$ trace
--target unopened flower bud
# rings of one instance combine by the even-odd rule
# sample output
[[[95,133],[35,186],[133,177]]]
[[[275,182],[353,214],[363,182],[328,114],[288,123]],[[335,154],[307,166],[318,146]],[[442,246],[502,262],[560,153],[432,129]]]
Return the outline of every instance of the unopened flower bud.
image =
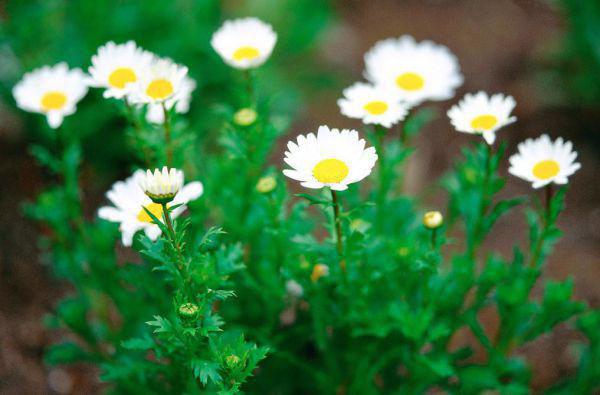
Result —
[[[174,168],[168,169],[166,166],[161,169],[163,170],[155,169],[153,173],[151,170],[147,170],[145,175],[140,179],[140,186],[146,195],[151,198],[154,203],[162,204],[171,202],[182,187],[184,179],[184,175],[182,171]]]
[[[226,364],[229,369],[236,367],[239,363],[240,362],[240,358],[236,355],[233,354],[226,357]]]
[[[426,213],[425,213],[423,217],[423,223],[426,228],[432,229],[436,229],[443,225],[443,217],[441,213],[437,211],[431,211]]]
[[[286,283],[286,291],[289,295],[293,297],[298,298],[302,296],[304,291],[303,288],[297,281],[293,280],[288,280]]]
[[[277,184],[276,178],[272,176],[265,176],[260,178],[256,186],[256,190],[261,193],[265,194],[270,192],[274,190]]]
[[[181,319],[186,320],[193,320],[197,318],[199,314],[199,308],[196,304],[192,303],[184,303],[179,306],[178,310],[178,314]]]
[[[316,264],[313,268],[313,270],[311,276],[311,280],[314,282],[318,281],[321,277],[324,277],[329,275],[329,268],[327,265],[323,264]]]
[[[234,115],[233,119],[234,123],[240,126],[248,126],[252,124],[256,121],[257,117],[256,111],[250,108],[244,108],[237,111]]]

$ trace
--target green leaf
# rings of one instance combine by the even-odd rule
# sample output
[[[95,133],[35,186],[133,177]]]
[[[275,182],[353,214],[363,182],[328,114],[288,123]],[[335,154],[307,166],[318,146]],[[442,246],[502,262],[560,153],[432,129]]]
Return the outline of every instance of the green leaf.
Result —
[[[219,373],[219,364],[215,362],[203,360],[193,359],[190,363],[191,368],[193,372],[195,378],[199,379],[203,385],[207,385],[209,380],[215,384],[219,384],[222,379]]]
[[[305,199],[310,203],[308,204],[313,205],[333,206],[332,202],[328,200],[322,200],[315,197],[309,194],[302,193],[300,194],[294,194],[295,197],[300,197]]]
[[[129,339],[125,341],[121,342],[121,344],[124,348],[132,350],[147,350],[152,348],[156,345],[154,341],[149,335],[145,335],[142,337]]]

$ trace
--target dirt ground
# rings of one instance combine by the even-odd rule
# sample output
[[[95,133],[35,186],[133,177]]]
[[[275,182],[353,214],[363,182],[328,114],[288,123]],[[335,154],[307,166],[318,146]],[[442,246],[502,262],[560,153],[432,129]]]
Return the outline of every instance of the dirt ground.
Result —
[[[357,79],[361,77],[363,53],[378,39],[409,33],[421,40],[427,38],[446,45],[458,55],[466,81],[458,95],[481,89],[509,93],[516,97],[518,123],[501,131],[501,138],[510,142],[510,153],[521,139],[546,132],[555,137],[561,135],[572,140],[580,155],[582,169],[573,179],[566,210],[560,221],[561,228],[568,230],[548,263],[544,278],[563,279],[570,276],[574,279],[577,297],[596,307],[600,306],[600,223],[599,148],[593,144],[600,118],[600,109],[581,109],[560,103],[555,87],[543,85],[539,79],[547,54],[566,27],[564,18],[544,1],[473,0],[467,1],[418,1],[339,1],[337,7],[340,18],[337,25],[329,34],[320,54],[333,70],[340,67]],[[70,290],[52,278],[47,267],[41,264],[36,245],[38,229],[22,217],[20,202],[29,199],[41,190],[47,178],[28,155],[16,114],[11,114],[0,104],[0,176],[4,183],[0,197],[0,394],[56,393],[61,394],[90,394],[99,392],[97,372],[86,366],[50,370],[42,363],[43,349],[59,338],[59,334],[48,331],[42,324],[43,316],[51,311],[57,299]],[[409,191],[421,193],[432,180],[444,172],[459,151],[459,147],[469,141],[468,136],[451,133],[444,115],[422,133],[417,144],[420,153],[410,162]],[[534,390],[545,388],[573,370],[576,360],[571,343],[578,336],[562,325],[553,332],[517,351],[527,356],[533,366]],[[344,126],[356,125],[339,116],[336,104],[339,92],[324,91],[314,99],[291,133],[296,133],[323,123]],[[487,244],[507,253],[512,243],[515,225],[523,222],[520,215],[501,220]],[[512,178],[508,184],[506,194],[531,194],[528,184]],[[494,329],[494,313],[484,316],[487,328]],[[433,196],[430,204],[443,203],[443,197]],[[442,115],[449,106],[447,101],[438,106]],[[470,341],[465,335],[458,343]]]

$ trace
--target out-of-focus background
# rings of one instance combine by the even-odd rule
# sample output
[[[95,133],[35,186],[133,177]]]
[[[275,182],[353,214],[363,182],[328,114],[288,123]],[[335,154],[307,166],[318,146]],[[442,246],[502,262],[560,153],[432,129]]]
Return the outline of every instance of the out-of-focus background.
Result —
[[[453,132],[444,113],[463,93],[481,90],[511,94],[517,99],[517,123],[501,131],[498,138],[508,142],[510,153],[522,139],[545,133],[573,140],[583,169],[573,177],[566,210],[559,223],[566,231],[544,273],[547,278],[573,277],[577,297],[596,307],[600,306],[600,176],[600,2],[588,0],[357,0],[353,1],[291,0],[218,1],[214,0],[133,1],[9,0],[0,3],[0,239],[0,393],[97,393],[101,388],[96,371],[87,366],[48,369],[43,362],[43,349],[62,335],[44,328],[43,319],[60,296],[70,293],[69,287],[54,278],[40,251],[36,236],[46,230],[23,218],[22,203],[36,195],[53,178],[40,169],[26,150],[30,142],[44,139],[42,116],[31,116],[16,109],[10,91],[23,73],[37,67],[65,60],[72,67],[88,68],[91,55],[103,42],[133,39],[147,49],[187,65],[199,86],[192,101],[192,125],[205,137],[218,130],[218,104],[232,98],[231,73],[212,52],[207,40],[224,19],[237,16],[256,15],[273,24],[280,37],[274,56],[258,74],[260,92],[271,97],[273,107],[295,117],[289,133],[308,131],[323,123],[343,127],[360,127],[357,123],[340,116],[336,102],[342,88],[361,78],[364,52],[379,39],[406,34],[447,45],[458,57],[466,80],[455,99],[429,106],[439,109],[439,118],[420,135],[416,144],[418,151],[409,164],[408,192],[424,195],[433,207],[445,201],[430,186],[450,165],[470,136]],[[101,100],[99,92],[90,92],[70,121],[76,123],[85,141],[84,192],[87,214],[92,217],[108,185],[127,170],[122,168],[130,154],[122,140],[123,122],[112,103]],[[569,344],[577,335],[566,327],[558,327],[555,331],[518,351],[532,362],[534,391],[541,390],[573,371],[577,356]],[[487,243],[502,252],[509,251],[523,219],[517,214],[503,219]],[[528,184],[511,177],[505,195],[532,193]],[[492,314],[482,318],[491,331],[495,324]],[[470,341],[467,337],[454,339],[457,345]],[[281,152],[274,152],[273,161],[280,162]],[[267,74],[270,80],[259,82]]]

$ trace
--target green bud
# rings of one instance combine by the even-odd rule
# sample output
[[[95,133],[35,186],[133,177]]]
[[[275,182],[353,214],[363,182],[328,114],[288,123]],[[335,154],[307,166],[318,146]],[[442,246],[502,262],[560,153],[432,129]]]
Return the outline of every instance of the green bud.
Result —
[[[437,211],[432,211],[425,213],[423,217],[423,223],[426,228],[431,229],[436,229],[440,227],[443,223],[443,217],[441,213]]]
[[[179,306],[178,310],[178,314],[181,319],[186,320],[193,320],[197,318],[199,314],[199,308],[196,304],[192,303],[184,303]]]
[[[274,190],[277,184],[276,178],[272,176],[266,176],[260,178],[256,186],[256,190],[261,193],[265,194],[270,192]]]
[[[256,121],[257,117],[256,111],[250,108],[244,108],[237,111],[234,115],[233,119],[234,123],[240,126],[248,126],[252,124]]]
[[[231,369],[235,367],[239,364],[240,360],[240,358],[236,355],[233,354],[226,357],[226,363],[227,367]]]

